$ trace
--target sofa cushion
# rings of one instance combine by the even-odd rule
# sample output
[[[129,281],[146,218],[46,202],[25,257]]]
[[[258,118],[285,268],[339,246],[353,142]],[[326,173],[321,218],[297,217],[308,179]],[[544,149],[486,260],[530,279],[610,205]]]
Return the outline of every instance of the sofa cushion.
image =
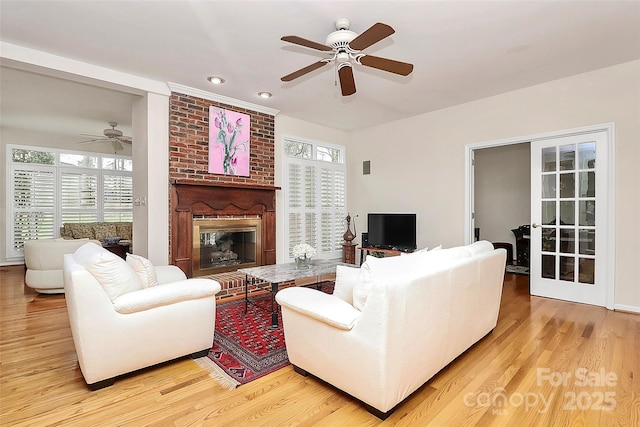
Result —
[[[78,248],[74,253],[75,260],[94,276],[112,301],[116,298],[129,292],[143,289],[136,275],[131,267],[121,258],[98,245],[91,243],[87,243]]]
[[[93,229],[94,223],[72,223],[68,224],[73,238],[76,239],[85,238],[94,239],[95,237]]]
[[[115,236],[121,237],[123,239],[128,240],[132,240],[132,223],[128,222],[129,223],[117,223],[115,224],[116,228],[116,232]]]
[[[115,224],[103,223],[98,223],[93,226],[94,231],[94,235],[97,240],[104,241],[106,237],[116,237],[117,235],[116,228]]]
[[[154,266],[152,264],[149,260],[141,256],[127,253],[126,257],[126,261],[135,273],[143,289],[144,288],[152,287],[158,285],[158,281]]]

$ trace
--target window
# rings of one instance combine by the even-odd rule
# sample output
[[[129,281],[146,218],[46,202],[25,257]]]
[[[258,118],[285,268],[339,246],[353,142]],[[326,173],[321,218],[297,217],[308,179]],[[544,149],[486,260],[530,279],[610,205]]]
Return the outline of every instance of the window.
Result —
[[[59,228],[64,222],[133,221],[132,172],[132,162],[129,157],[75,152],[64,150],[8,145],[7,150],[8,165],[7,170],[7,259],[15,259],[23,256],[23,245],[26,240],[41,238],[52,238],[59,235]]]
[[[285,232],[289,259],[293,258],[292,251],[294,246],[301,243],[308,243],[316,249],[318,258],[341,258],[346,212],[346,172],[344,147],[323,143],[318,143],[288,138],[284,139],[284,173],[285,215],[287,226]]]

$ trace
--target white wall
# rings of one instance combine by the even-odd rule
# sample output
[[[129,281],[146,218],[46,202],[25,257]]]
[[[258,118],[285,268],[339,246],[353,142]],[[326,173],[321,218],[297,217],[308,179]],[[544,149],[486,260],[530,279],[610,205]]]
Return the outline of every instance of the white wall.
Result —
[[[465,145],[611,122],[615,122],[615,186],[616,257],[615,262],[615,304],[640,311],[640,191],[640,69],[640,61],[633,61],[449,108],[353,133],[349,149],[349,204],[351,211],[362,215],[372,211],[412,211],[418,214],[418,246],[452,245],[464,244]],[[362,176],[362,160],[371,160],[371,175]]]
[[[475,150],[475,176],[474,180],[475,192],[475,227],[480,228],[480,239],[495,242],[504,242],[513,244],[513,252],[514,260],[517,254],[515,237],[511,230],[521,225],[530,223],[530,144],[524,143]]]
[[[331,143],[345,146],[347,151],[347,158],[350,156],[349,152],[348,143],[350,134],[346,132],[339,130],[318,125],[292,118],[286,115],[278,114],[275,118],[275,145],[274,149],[275,153],[275,186],[282,187],[283,183],[282,157],[283,155],[283,140],[284,136],[291,136],[313,141]],[[286,253],[286,247],[284,243],[285,218],[280,214],[276,217],[276,256],[277,262],[283,262],[289,257]],[[284,212],[284,200],[282,191],[276,191],[276,212],[281,213]],[[347,172],[347,182],[350,179],[348,170]]]

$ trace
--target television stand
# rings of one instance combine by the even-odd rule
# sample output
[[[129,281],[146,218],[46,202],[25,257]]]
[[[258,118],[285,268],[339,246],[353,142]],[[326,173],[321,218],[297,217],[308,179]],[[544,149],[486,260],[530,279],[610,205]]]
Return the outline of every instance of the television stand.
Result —
[[[390,249],[386,249],[373,247],[359,247],[361,248],[356,248],[360,251],[360,266],[364,262],[364,258],[370,253],[368,252],[377,252],[382,253],[394,256],[399,255],[405,251],[403,251]]]

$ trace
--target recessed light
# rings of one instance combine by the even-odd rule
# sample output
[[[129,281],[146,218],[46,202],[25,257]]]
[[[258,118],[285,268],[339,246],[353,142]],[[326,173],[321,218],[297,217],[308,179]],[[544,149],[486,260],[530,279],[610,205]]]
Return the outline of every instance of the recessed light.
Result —
[[[217,76],[212,76],[207,78],[207,80],[211,82],[213,84],[218,85],[223,83],[226,81],[222,78]]]
[[[273,96],[272,95],[272,94],[268,92],[259,92],[258,95],[259,96],[262,98],[267,99]]]

